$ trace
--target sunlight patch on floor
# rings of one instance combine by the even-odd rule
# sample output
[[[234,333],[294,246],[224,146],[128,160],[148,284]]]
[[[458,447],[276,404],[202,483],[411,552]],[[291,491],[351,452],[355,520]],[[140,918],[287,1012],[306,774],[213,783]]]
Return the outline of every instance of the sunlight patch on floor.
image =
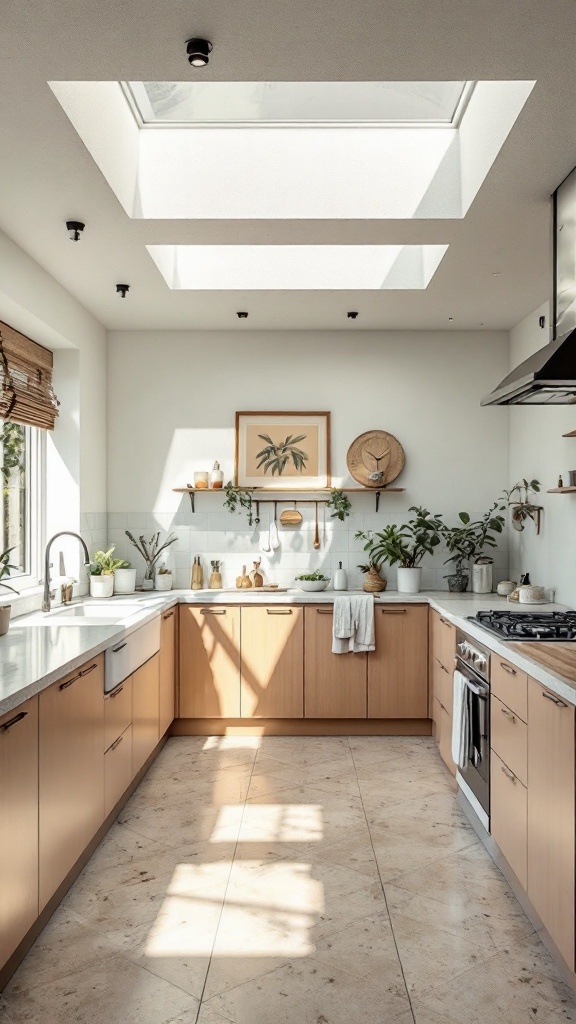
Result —
[[[274,805],[249,804],[232,806],[228,805],[221,808],[209,842],[313,842],[323,840],[323,827],[322,806],[309,804],[291,804]]]

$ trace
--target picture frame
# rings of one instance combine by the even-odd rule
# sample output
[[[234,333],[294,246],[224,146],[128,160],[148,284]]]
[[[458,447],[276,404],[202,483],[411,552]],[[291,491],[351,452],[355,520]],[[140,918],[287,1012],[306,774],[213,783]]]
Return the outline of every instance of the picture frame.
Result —
[[[253,488],[277,491],[319,490],[330,487],[330,412],[270,412],[242,411],[236,413],[234,485],[238,487]]]

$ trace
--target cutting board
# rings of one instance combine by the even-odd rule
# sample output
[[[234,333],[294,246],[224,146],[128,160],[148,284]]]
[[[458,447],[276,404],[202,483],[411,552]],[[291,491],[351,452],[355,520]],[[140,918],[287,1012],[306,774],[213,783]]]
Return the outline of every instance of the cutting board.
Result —
[[[273,587],[265,585],[257,588],[238,588],[234,587],[224,588],[219,592],[251,594],[257,594],[266,593],[270,594],[279,593],[287,593],[290,588]]]
[[[576,642],[521,642],[510,644],[521,654],[528,657],[571,682],[576,684]]]

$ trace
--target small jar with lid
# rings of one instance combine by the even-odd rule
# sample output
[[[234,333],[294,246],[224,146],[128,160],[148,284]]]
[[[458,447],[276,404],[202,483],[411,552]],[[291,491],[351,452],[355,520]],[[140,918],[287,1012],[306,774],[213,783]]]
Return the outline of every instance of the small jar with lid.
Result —
[[[209,476],[208,472],[201,471],[203,472],[194,472],[194,487],[197,489],[208,489],[209,483]]]
[[[210,488],[215,489],[220,489],[223,487],[223,483],[224,475],[222,470],[221,470],[219,462],[215,460],[213,468],[210,474]]]

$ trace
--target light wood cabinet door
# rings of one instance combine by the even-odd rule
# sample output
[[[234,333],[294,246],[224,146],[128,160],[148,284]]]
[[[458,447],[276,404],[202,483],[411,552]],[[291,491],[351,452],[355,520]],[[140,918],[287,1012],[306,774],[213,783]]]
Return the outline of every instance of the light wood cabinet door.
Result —
[[[415,605],[376,607],[375,616],[376,650],[368,654],[368,694],[367,717],[371,719],[415,718],[428,719],[428,606]]]
[[[432,654],[451,674],[454,668],[456,628],[447,619],[435,610],[430,610],[431,624],[430,632],[432,649]]]
[[[491,693],[500,700],[520,719],[525,723],[527,722],[528,688],[528,678],[526,674],[497,654],[493,653],[491,657],[490,673]]]
[[[104,658],[100,655],[41,693],[39,697],[39,909],[42,910],[89,843],[104,820]]]
[[[175,716],[175,674],[176,652],[176,620],[177,608],[173,607],[162,614],[161,623],[160,672],[159,721],[159,737],[163,736],[171,725]]]
[[[159,681],[160,655],[156,654],[132,674],[132,776],[136,775],[156,746],[159,739]]]
[[[241,608],[241,716],[247,718],[302,718],[304,713],[304,616],[302,607],[260,607]]]
[[[524,786],[527,785],[527,725],[496,697],[492,695],[490,703],[491,724],[490,735],[491,747]]]
[[[575,948],[574,918],[575,892],[575,710],[534,680],[528,679],[528,895],[534,907],[570,969],[574,970]]]
[[[132,677],[130,676],[121,683],[112,691],[105,695],[104,700],[104,748],[105,752],[132,723]]]
[[[107,750],[104,756],[104,781],[105,803],[105,816],[108,816],[126,791],[132,780],[132,724],[119,736]]]
[[[240,718],[240,607],[200,607],[180,606],[179,716],[183,718]]]
[[[305,607],[305,640],[304,677],[305,717],[327,719],[352,718],[367,718],[367,653],[336,655],[332,653],[332,633],[333,611],[332,606]]]
[[[38,910],[38,698],[37,696],[0,718],[0,967],[6,963],[36,919]]]
[[[492,752],[490,771],[491,776],[490,789],[490,832],[524,889],[527,885],[527,790],[520,780],[496,754]]]

